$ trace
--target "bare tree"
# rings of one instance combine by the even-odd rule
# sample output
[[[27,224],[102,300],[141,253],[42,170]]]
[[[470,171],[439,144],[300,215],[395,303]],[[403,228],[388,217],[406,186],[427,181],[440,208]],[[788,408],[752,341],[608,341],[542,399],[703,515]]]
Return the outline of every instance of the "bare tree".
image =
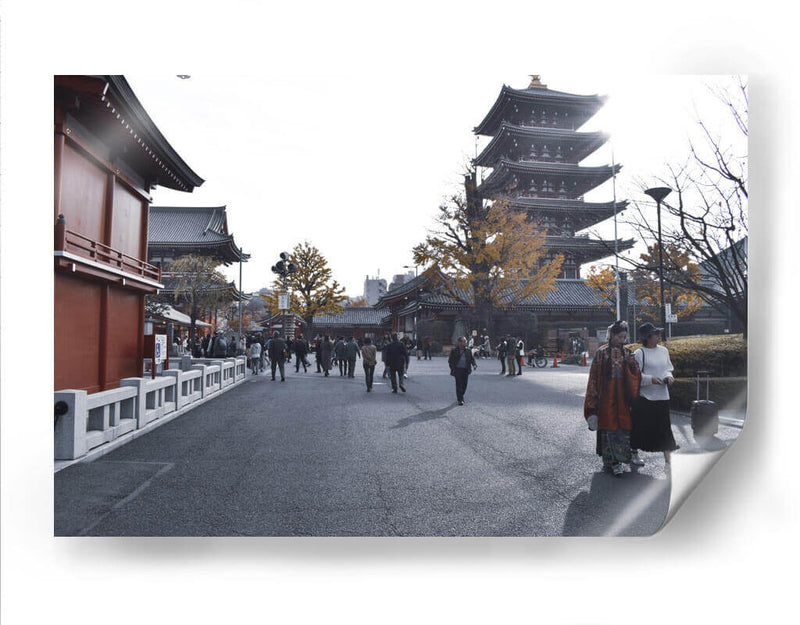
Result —
[[[731,129],[724,136],[706,121],[698,117],[699,138],[689,142],[689,154],[685,163],[668,165],[664,174],[655,178],[661,183],[675,191],[662,202],[662,238],[664,251],[665,282],[694,292],[707,303],[730,311],[746,330],[748,293],[747,288],[748,182],[747,165],[748,110],[747,81],[738,76],[732,87],[710,89],[727,112],[726,119]],[[640,238],[651,246],[657,239],[657,221],[653,205],[634,200],[628,223],[636,229]],[[690,260],[700,266],[699,274],[680,270],[680,260],[667,253],[670,248],[688,251]],[[646,258],[626,259],[635,271],[653,271]],[[638,181],[639,191],[651,185]]]

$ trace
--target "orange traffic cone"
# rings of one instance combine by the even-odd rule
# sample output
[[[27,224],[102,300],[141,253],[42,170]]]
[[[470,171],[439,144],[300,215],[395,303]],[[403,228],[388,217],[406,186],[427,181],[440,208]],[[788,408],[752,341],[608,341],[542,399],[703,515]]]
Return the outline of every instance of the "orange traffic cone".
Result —
[[[586,354],[584,351],[583,356],[583,361],[582,365],[585,366],[587,366],[587,361]]]
[[[558,366],[557,357],[558,356],[554,354],[554,358],[552,368],[557,368]]]
[[[560,353],[560,357],[559,361],[562,365],[563,363],[563,351]]]

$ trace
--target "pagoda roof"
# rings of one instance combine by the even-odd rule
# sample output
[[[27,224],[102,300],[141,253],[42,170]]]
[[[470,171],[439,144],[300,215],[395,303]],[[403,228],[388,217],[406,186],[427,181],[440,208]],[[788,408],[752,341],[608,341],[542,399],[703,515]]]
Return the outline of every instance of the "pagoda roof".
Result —
[[[177,207],[151,206],[149,210],[148,231],[148,246],[150,257],[155,252],[171,252],[175,255],[194,253],[212,255],[220,259],[226,265],[240,261],[247,261],[251,255],[243,253],[236,245],[232,236],[228,231],[226,207]]]
[[[585,236],[547,236],[545,246],[547,250],[556,252],[567,251],[579,257],[581,264],[614,255],[614,240],[591,239]],[[632,248],[636,242],[632,239],[617,239],[617,251],[621,252]]]
[[[613,170],[611,166],[586,167],[570,163],[557,163],[526,161],[513,161],[506,159],[502,159],[487,178],[479,186],[478,193],[489,194],[503,190],[508,177],[513,174],[518,174],[536,176],[555,176],[570,179],[577,183],[576,187],[568,190],[571,196],[580,196],[611,178],[614,172],[619,172],[622,166],[616,163]]]
[[[614,209],[614,202],[587,202],[577,199],[544,198],[521,196],[507,200],[508,207],[512,209],[545,212],[561,213],[566,212],[605,214],[613,215]],[[627,200],[616,201],[616,209],[619,213],[629,205]]]
[[[68,113],[84,127],[97,137],[150,185],[159,185],[176,190],[190,192],[205,182],[185,162],[169,143],[149,116],[124,77],[117,75],[97,76],[54,76],[55,97],[62,100]]]
[[[593,132],[579,132],[557,128],[515,125],[504,121],[497,132],[478,157],[473,160],[474,165],[486,167],[493,167],[495,162],[502,155],[498,153],[506,141],[516,137],[540,141],[556,141],[575,144],[581,147],[577,153],[573,154],[573,158],[578,161],[583,159],[603,145],[608,139],[608,134],[599,131]]]
[[[607,100],[607,96],[593,95],[580,95],[557,91],[540,86],[529,87],[525,89],[514,89],[504,84],[501,91],[492,107],[481,123],[473,129],[474,134],[485,135],[494,135],[502,122],[507,117],[506,112],[509,106],[518,102],[524,102],[536,105],[554,105],[585,110],[585,119],[589,118],[599,110]]]
[[[221,284],[213,289],[205,288],[206,291],[216,290],[224,292],[229,294],[231,300],[238,301],[250,301],[252,296],[238,290],[234,281]],[[176,292],[176,286],[179,279],[168,272],[162,272],[162,278],[163,288],[159,290],[160,293],[173,294]]]

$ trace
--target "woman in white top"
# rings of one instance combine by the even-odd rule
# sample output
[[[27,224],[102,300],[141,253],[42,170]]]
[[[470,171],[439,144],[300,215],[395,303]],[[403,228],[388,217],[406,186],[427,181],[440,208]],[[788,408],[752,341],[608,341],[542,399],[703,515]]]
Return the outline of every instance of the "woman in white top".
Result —
[[[632,464],[640,466],[644,464],[637,451],[663,451],[666,463],[670,463],[670,453],[678,448],[671,429],[669,406],[669,387],[675,382],[672,373],[674,369],[667,349],[660,344],[662,329],[645,322],[639,329],[639,336],[643,346],[633,354],[642,373],[639,396],[635,400],[632,415],[631,445],[632,453]]]

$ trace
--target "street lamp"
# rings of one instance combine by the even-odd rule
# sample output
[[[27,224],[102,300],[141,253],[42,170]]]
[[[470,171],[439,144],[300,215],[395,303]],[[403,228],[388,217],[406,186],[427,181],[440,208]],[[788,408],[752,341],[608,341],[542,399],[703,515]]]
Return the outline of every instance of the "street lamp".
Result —
[[[413,335],[415,344],[419,343],[418,342],[417,331],[417,314],[415,310],[413,322]],[[415,280],[417,277],[417,273],[418,265],[414,264],[413,267],[415,270]],[[408,265],[404,265],[403,268],[408,268],[409,270],[412,266]]]
[[[661,221],[661,203],[666,196],[673,190],[667,187],[656,187],[645,190],[644,193],[648,195],[656,201],[657,207],[658,235],[659,261],[660,302],[661,324],[661,328],[666,327],[666,315],[664,299],[663,264],[663,251]]]
[[[281,252],[279,261],[271,267],[271,270],[282,278],[283,292],[287,293],[287,276],[296,272],[296,267],[294,263],[288,262],[289,256],[286,252]],[[282,318],[284,334],[286,334],[287,323],[285,309],[282,313]]]

